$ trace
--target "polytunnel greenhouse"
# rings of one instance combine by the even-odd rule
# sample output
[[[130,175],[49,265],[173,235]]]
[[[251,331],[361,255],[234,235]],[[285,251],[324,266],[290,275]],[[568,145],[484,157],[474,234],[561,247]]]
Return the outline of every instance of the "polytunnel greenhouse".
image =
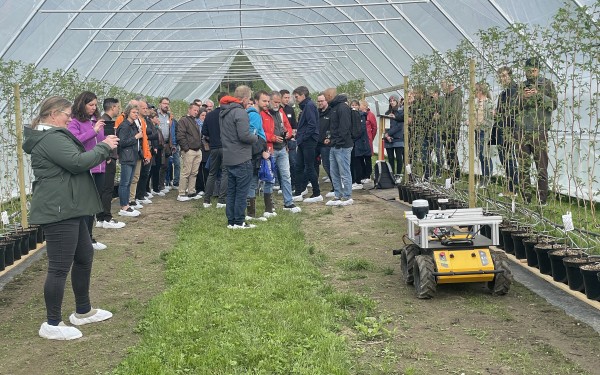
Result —
[[[600,0],[238,0],[0,0],[0,374],[116,373],[125,374],[598,374],[600,333],[600,155],[596,148],[600,130]]]

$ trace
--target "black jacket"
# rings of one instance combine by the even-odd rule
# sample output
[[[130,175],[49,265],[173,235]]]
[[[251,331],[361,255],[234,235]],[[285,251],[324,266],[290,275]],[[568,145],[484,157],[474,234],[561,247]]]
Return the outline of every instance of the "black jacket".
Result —
[[[284,111],[292,128],[293,129],[297,129],[297,124],[295,112],[292,106],[288,105],[286,105],[282,107]]]
[[[351,108],[346,104],[347,98],[345,95],[338,95],[329,103],[330,113],[330,122],[331,142],[331,146],[337,148],[349,148],[353,147],[354,143],[351,136]]]
[[[119,139],[118,152],[119,160],[121,164],[135,164],[140,158],[141,146],[139,140],[134,137],[138,132],[138,126],[134,123],[130,123],[126,118],[116,130],[116,134]]]
[[[318,144],[323,145],[326,138],[331,137],[330,130],[330,117],[329,113],[331,108],[329,106],[323,111],[319,110],[319,139]],[[329,144],[325,146],[331,146]]]
[[[219,115],[222,107],[215,108],[207,114],[202,127],[202,135],[208,138],[208,142],[211,150],[219,149],[223,147],[221,139],[219,121]]]

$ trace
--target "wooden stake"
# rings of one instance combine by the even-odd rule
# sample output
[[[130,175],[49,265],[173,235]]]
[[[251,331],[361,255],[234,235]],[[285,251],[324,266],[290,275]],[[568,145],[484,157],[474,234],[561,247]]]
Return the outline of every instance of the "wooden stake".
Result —
[[[27,195],[25,189],[24,164],[23,157],[23,123],[21,110],[20,93],[20,88],[18,84],[14,84],[14,94],[15,102],[14,106],[15,110],[15,115],[16,137],[17,143],[16,147],[17,161],[17,167],[18,171],[17,175],[18,179],[20,195],[21,215],[21,224],[23,228],[28,228],[27,205]]]
[[[408,126],[409,112],[407,107],[408,101],[407,95],[408,97],[409,78],[405,74],[404,79],[404,98],[405,96],[404,105],[404,160],[405,164],[404,171],[404,179],[405,183],[409,183],[409,175],[406,167],[409,163],[409,141]]]
[[[471,58],[469,67],[470,73],[470,88],[468,107],[469,111],[468,132],[468,144],[469,150],[468,154],[469,158],[469,185],[468,189],[469,193],[469,208],[476,208],[475,187],[474,165],[475,155],[475,126],[476,122],[475,107],[475,60]]]

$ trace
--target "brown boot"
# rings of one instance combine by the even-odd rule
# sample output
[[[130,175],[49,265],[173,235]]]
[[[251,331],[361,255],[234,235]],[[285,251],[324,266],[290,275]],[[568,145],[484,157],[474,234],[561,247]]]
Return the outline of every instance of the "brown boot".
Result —
[[[269,218],[269,217],[273,217],[277,215],[273,208],[273,203],[272,194],[270,193],[265,193],[264,195],[265,209],[264,217]]]
[[[246,216],[253,218],[255,218],[256,214],[256,198],[247,198],[247,207]]]

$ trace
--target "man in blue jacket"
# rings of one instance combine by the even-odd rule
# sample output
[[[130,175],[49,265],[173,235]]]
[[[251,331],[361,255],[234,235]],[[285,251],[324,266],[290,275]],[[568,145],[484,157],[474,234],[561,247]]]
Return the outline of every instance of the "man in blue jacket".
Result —
[[[297,126],[296,139],[298,147],[297,151],[296,180],[296,193],[293,201],[302,201],[306,203],[311,203],[323,201],[323,197],[320,194],[318,179],[314,165],[316,154],[316,149],[319,136],[319,119],[318,110],[314,102],[310,99],[308,87],[300,86],[293,91],[294,98],[299,105],[302,111]],[[308,198],[302,200],[302,193],[306,188],[309,181],[312,185],[312,195]]]

